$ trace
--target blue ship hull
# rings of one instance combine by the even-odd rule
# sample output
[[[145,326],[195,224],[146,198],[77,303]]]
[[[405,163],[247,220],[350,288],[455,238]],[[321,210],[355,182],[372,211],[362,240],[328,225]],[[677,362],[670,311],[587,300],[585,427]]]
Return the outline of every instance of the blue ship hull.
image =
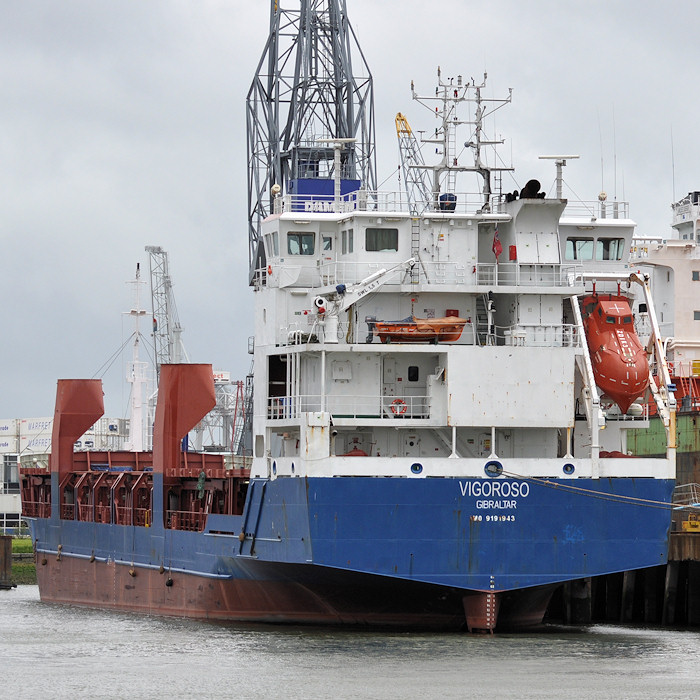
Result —
[[[547,591],[543,605],[556,584],[579,578],[659,565],[666,561],[670,510],[654,506],[670,500],[673,480],[638,478],[557,480],[353,478],[285,478],[251,481],[243,516],[209,515],[204,533],[165,528],[157,510],[151,528],[39,518],[30,520],[40,563],[38,570],[43,599],[90,605],[103,605],[159,613],[235,619],[412,624],[457,622],[463,598],[475,592],[492,592],[510,596],[519,612],[510,617],[528,619],[522,596],[538,599],[537,591]],[[168,579],[189,590],[182,602],[153,598],[152,587],[162,590]],[[202,587],[218,600],[200,599]],[[89,572],[107,566],[110,573],[93,574]]]

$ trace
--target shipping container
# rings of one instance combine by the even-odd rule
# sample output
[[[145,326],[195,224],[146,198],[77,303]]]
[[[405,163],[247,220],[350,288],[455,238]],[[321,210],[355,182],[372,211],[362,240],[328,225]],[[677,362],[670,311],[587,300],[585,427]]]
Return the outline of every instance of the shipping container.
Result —
[[[50,438],[52,431],[53,421],[53,417],[42,417],[38,418],[24,418],[20,420],[20,437],[25,436],[47,435]]]
[[[18,453],[18,439],[16,435],[10,435],[0,434],[0,454],[14,453]]]
[[[17,419],[0,419],[0,438],[10,436],[17,437]]]
[[[49,453],[51,449],[51,432],[47,434],[37,435],[21,435],[19,442],[19,450],[20,454],[40,454]]]

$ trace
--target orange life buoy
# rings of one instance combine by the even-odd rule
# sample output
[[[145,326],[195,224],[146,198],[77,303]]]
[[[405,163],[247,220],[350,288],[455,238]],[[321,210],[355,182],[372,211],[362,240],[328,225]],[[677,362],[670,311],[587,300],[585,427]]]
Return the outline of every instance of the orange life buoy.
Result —
[[[272,274],[272,269],[271,265],[268,265],[267,271],[269,276],[270,275]]]
[[[407,408],[405,401],[398,398],[391,402],[391,411],[396,415],[401,415],[406,412]]]

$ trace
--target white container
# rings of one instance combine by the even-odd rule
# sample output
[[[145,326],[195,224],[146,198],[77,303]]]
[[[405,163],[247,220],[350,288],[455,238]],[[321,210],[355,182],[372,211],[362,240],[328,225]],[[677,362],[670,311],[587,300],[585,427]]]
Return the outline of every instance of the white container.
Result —
[[[14,453],[18,453],[18,439],[16,435],[8,435],[0,433],[0,454]]]
[[[51,432],[45,435],[21,435],[19,442],[19,451],[21,455],[32,454],[43,454],[51,452]]]
[[[0,419],[0,438],[9,436],[16,437],[17,435],[17,419]]]
[[[53,421],[53,417],[42,417],[38,418],[24,418],[20,420],[20,437],[27,436],[45,435],[50,438],[52,433]]]

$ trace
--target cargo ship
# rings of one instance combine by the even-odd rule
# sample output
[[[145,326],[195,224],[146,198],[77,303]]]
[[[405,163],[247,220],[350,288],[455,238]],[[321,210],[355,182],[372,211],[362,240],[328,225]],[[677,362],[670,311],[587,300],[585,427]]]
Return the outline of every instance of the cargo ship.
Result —
[[[437,163],[427,163],[405,116],[396,122],[406,189],[396,194],[376,190],[371,74],[354,39],[343,2],[312,0],[291,11],[271,3],[271,32],[248,97],[250,281],[255,308],[252,456],[183,452],[183,438],[214,404],[211,365],[161,365],[152,452],[74,452],[73,443],[103,412],[101,385],[97,380],[59,380],[49,471],[23,471],[23,509],[34,539],[42,601],[218,620],[481,630],[527,627],[541,622],[553,590],[568,580],[664,564],[666,560],[675,472],[675,401],[647,280],[630,267],[628,258],[634,227],[624,203],[568,203],[562,195],[563,167],[576,156],[554,156],[556,192],[548,197],[535,179],[513,192],[504,192],[496,139],[488,137],[489,113],[511,102],[485,96],[485,80],[438,77],[436,90],[423,97],[411,86],[412,99],[431,113],[431,150],[437,141]],[[667,437],[662,455],[644,458],[629,453],[626,432],[649,424],[643,406],[652,398]],[[633,323],[625,322],[635,296],[644,299],[652,329],[645,350],[630,369],[626,349],[640,346]],[[469,139],[458,153],[458,129],[467,128]]]

